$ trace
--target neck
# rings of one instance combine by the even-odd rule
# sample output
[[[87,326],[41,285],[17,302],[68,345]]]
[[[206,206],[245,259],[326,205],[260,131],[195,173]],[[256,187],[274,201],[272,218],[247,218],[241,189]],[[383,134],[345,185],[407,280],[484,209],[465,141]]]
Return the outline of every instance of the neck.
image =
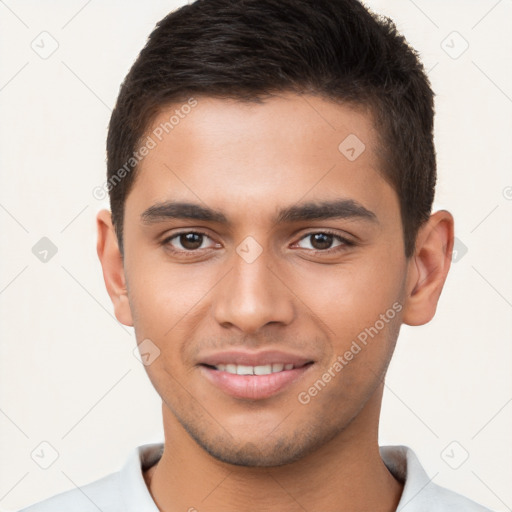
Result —
[[[184,430],[167,407],[163,405],[165,439],[164,452],[161,460],[144,475],[150,492],[160,511],[165,512],[185,511],[242,512],[271,508],[285,512],[302,512],[306,510],[321,510],[341,512],[361,512],[371,510],[375,512],[392,512],[396,510],[403,487],[391,474],[380,457],[377,436],[382,389],[379,389],[356,417],[341,433],[309,455],[294,463],[276,467],[249,467],[235,466],[218,461],[203,450]]]

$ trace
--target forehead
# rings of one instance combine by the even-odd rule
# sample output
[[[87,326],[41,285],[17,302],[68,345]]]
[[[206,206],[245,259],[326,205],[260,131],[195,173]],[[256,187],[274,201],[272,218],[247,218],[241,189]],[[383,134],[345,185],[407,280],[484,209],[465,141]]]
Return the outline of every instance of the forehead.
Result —
[[[396,195],[381,175],[376,151],[377,135],[369,113],[347,105],[334,103],[311,95],[284,94],[258,103],[241,102],[237,100],[197,97],[191,102],[173,105],[161,111],[147,131],[145,141],[151,148],[139,165],[136,179],[127,201],[141,211],[157,203],[171,200],[201,203],[222,211],[228,217],[254,217],[255,213],[273,215],[278,207],[305,200],[354,199],[370,209],[386,206],[386,201],[397,204]]]

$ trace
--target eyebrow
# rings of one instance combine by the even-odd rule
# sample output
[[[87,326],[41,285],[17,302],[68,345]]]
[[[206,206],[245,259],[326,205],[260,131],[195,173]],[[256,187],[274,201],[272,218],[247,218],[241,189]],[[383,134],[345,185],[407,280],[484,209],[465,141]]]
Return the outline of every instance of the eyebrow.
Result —
[[[347,219],[363,220],[378,223],[377,215],[356,201],[349,199],[339,199],[327,201],[302,203],[279,210],[274,220],[275,223],[288,223],[312,220]],[[227,217],[220,211],[194,203],[168,201],[153,205],[144,211],[141,215],[142,222],[148,225],[166,221],[172,219],[181,219],[196,220],[229,225]]]

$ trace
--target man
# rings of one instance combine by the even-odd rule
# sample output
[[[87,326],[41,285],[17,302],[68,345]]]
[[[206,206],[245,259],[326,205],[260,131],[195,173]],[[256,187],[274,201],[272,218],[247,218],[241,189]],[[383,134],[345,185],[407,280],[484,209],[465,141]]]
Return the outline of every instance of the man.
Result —
[[[445,210],[431,213],[436,176],[433,136],[433,94],[419,59],[390,21],[371,14],[356,0],[199,0],[168,15],[157,26],[122,85],[108,133],[108,186],[112,212],[98,213],[98,253],[118,321],[133,326],[149,378],[162,399],[165,443],[138,447],[122,471],[30,507],[25,511],[246,511],[275,509],[281,511],[483,511],[487,509],[431,482],[410,447],[378,447],[378,425],[385,375],[402,323],[419,326],[432,320],[450,265],[453,242],[453,217]]]

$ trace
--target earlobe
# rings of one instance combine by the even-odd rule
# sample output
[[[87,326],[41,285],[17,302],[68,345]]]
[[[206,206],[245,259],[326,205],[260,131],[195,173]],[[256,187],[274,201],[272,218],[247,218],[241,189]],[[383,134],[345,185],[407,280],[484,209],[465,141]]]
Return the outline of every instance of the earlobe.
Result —
[[[453,216],[447,211],[441,210],[430,216],[429,220],[420,228],[417,238],[415,252],[408,264],[408,269],[405,304],[403,316],[403,322],[409,325],[422,325],[429,322],[435,314],[438,301],[450,267],[454,238],[454,223]]]
[[[111,219],[111,213],[107,210],[101,210],[97,216],[97,253],[101,263],[105,285],[113,304],[116,318],[123,324],[129,326],[133,326],[133,322],[128,297],[123,261],[119,248],[116,234]]]

